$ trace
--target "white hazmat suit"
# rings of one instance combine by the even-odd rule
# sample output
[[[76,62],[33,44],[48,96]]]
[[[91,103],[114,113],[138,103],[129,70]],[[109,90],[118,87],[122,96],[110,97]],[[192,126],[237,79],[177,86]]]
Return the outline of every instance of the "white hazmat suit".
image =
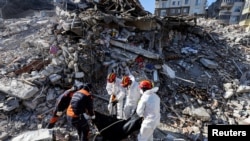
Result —
[[[117,113],[116,112],[117,116],[117,119],[124,119],[123,107],[125,94],[124,92],[124,88],[120,86],[121,80],[122,79],[117,78],[115,79],[117,80],[112,83],[107,82],[106,89],[108,93],[110,96],[110,98],[108,106],[108,110],[111,115],[115,113],[116,111]],[[112,94],[115,95],[115,96],[118,101],[117,105],[116,103],[116,109],[115,106],[113,106],[112,102],[112,98],[111,96]]]
[[[136,111],[139,116],[144,118],[141,125],[140,131],[138,135],[138,141],[153,141],[153,133],[156,127],[159,125],[160,121],[160,99],[158,95],[156,93],[159,89],[159,87],[154,87],[154,88],[147,90],[143,93],[138,104]]]
[[[132,81],[131,86],[130,84],[127,88],[123,88],[125,89],[126,96],[125,100],[124,111],[125,119],[128,119],[136,110],[139,100],[141,96],[138,82],[136,80],[135,82],[135,77],[133,75],[129,75],[130,80]]]

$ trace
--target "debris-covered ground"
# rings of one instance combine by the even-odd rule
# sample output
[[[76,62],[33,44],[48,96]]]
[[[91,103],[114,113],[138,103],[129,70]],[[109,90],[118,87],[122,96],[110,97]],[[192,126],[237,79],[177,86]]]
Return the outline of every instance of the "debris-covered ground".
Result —
[[[155,85],[160,87],[159,95],[161,99],[161,124],[154,133],[154,140],[172,140],[176,139],[189,141],[207,140],[207,124],[250,124],[250,101],[249,70],[250,56],[249,52],[250,42],[250,34],[237,25],[225,26],[219,25],[217,21],[212,19],[197,18],[196,23],[194,17],[156,17],[143,10],[139,2],[132,0],[127,0],[123,3],[101,1],[97,3],[88,3],[78,4],[68,3],[65,10],[65,3],[58,3],[54,16],[45,16],[52,13],[43,13],[43,16],[35,16],[23,18],[1,20],[0,27],[0,92],[0,140],[9,140],[21,134],[26,137],[25,141],[28,137],[25,132],[32,136],[36,135],[35,131],[42,133],[42,137],[36,137],[45,140],[51,140],[52,135],[49,130],[45,129],[51,114],[56,99],[64,90],[69,88],[74,79],[86,82],[90,82],[94,85],[95,105],[96,110],[107,113],[108,96],[105,89],[107,74],[112,71],[116,72],[120,78],[124,73],[127,66],[138,81],[145,78],[153,80]],[[54,130],[60,140],[74,140],[75,132],[62,117]],[[127,140],[135,140],[133,137]]]

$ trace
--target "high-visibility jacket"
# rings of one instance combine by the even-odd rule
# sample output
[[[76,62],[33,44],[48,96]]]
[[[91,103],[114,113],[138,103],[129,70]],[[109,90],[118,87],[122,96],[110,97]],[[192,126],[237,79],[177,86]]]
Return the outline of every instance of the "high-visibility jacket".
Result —
[[[59,117],[57,114],[57,112],[60,112],[58,111],[63,112],[65,110],[66,110],[70,103],[72,97],[74,93],[75,92],[70,89],[68,89],[57,98],[55,108],[53,112],[53,116],[51,118],[49,122],[49,128],[52,128],[57,121],[58,121]]]
[[[60,112],[64,112],[62,111],[66,110],[70,103],[70,101],[74,93],[75,92],[70,89],[68,89],[57,98],[55,106],[55,110],[53,112],[53,116],[50,121],[50,123],[54,123],[58,120],[58,116],[55,114],[60,111]]]
[[[91,94],[87,91],[83,89],[80,90],[74,93],[71,99],[70,104],[67,109],[67,115],[71,117],[78,117],[84,113],[89,114],[87,115],[92,116],[94,115],[93,104],[93,98]]]

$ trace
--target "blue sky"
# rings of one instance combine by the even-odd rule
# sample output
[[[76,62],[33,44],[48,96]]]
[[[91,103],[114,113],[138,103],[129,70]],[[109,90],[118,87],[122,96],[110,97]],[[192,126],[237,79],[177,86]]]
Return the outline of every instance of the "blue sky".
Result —
[[[153,13],[154,13],[155,4],[155,0],[140,0],[141,3],[145,10],[150,12]],[[208,0],[208,5],[209,5],[213,2],[217,0]]]

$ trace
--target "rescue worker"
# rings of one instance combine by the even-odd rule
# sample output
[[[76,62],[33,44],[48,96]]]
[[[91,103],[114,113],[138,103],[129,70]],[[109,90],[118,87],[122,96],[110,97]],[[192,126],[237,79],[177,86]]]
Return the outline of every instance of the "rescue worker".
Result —
[[[61,117],[63,113],[67,108],[68,107],[73,94],[75,92],[83,87],[83,83],[78,81],[75,81],[75,83],[71,88],[67,90],[63,93],[57,98],[55,108],[53,112],[53,116],[50,119],[49,123],[47,127],[49,129],[53,128],[56,122],[58,121],[59,117]]]
[[[78,135],[80,141],[88,141],[88,135],[90,130],[89,127],[88,120],[91,120],[95,119],[95,116],[93,108],[93,98],[90,92],[92,88],[92,85],[88,83],[84,85],[83,88],[73,94],[70,104],[67,109],[67,119],[69,123],[71,123],[72,126],[76,128]],[[89,118],[89,119],[86,118],[85,114],[87,114]]]
[[[125,119],[127,119],[132,116],[132,115],[136,110],[137,105],[139,100],[141,96],[139,89],[139,85],[137,81],[136,81],[134,76],[129,72],[129,76],[126,75],[122,77],[122,79],[121,84],[123,88],[124,86],[125,92],[125,96],[126,96],[125,100],[124,111],[124,115]]]
[[[147,80],[144,80],[139,83],[140,92],[142,95],[139,102],[137,107],[136,112],[139,115],[137,116],[143,117],[143,119],[138,137],[137,136],[138,141],[153,141],[153,133],[156,128],[159,124],[161,115],[160,114],[160,99],[158,95],[156,93],[159,89],[159,87],[153,87],[153,83],[151,81]]]
[[[120,85],[121,81],[121,79],[117,78],[117,77],[115,73],[109,73],[107,77],[107,83],[106,88],[107,92],[110,96],[108,107],[108,112],[109,110],[110,115],[116,115],[117,120],[118,119],[122,119],[124,118],[123,109],[124,100],[125,94],[123,89]]]

